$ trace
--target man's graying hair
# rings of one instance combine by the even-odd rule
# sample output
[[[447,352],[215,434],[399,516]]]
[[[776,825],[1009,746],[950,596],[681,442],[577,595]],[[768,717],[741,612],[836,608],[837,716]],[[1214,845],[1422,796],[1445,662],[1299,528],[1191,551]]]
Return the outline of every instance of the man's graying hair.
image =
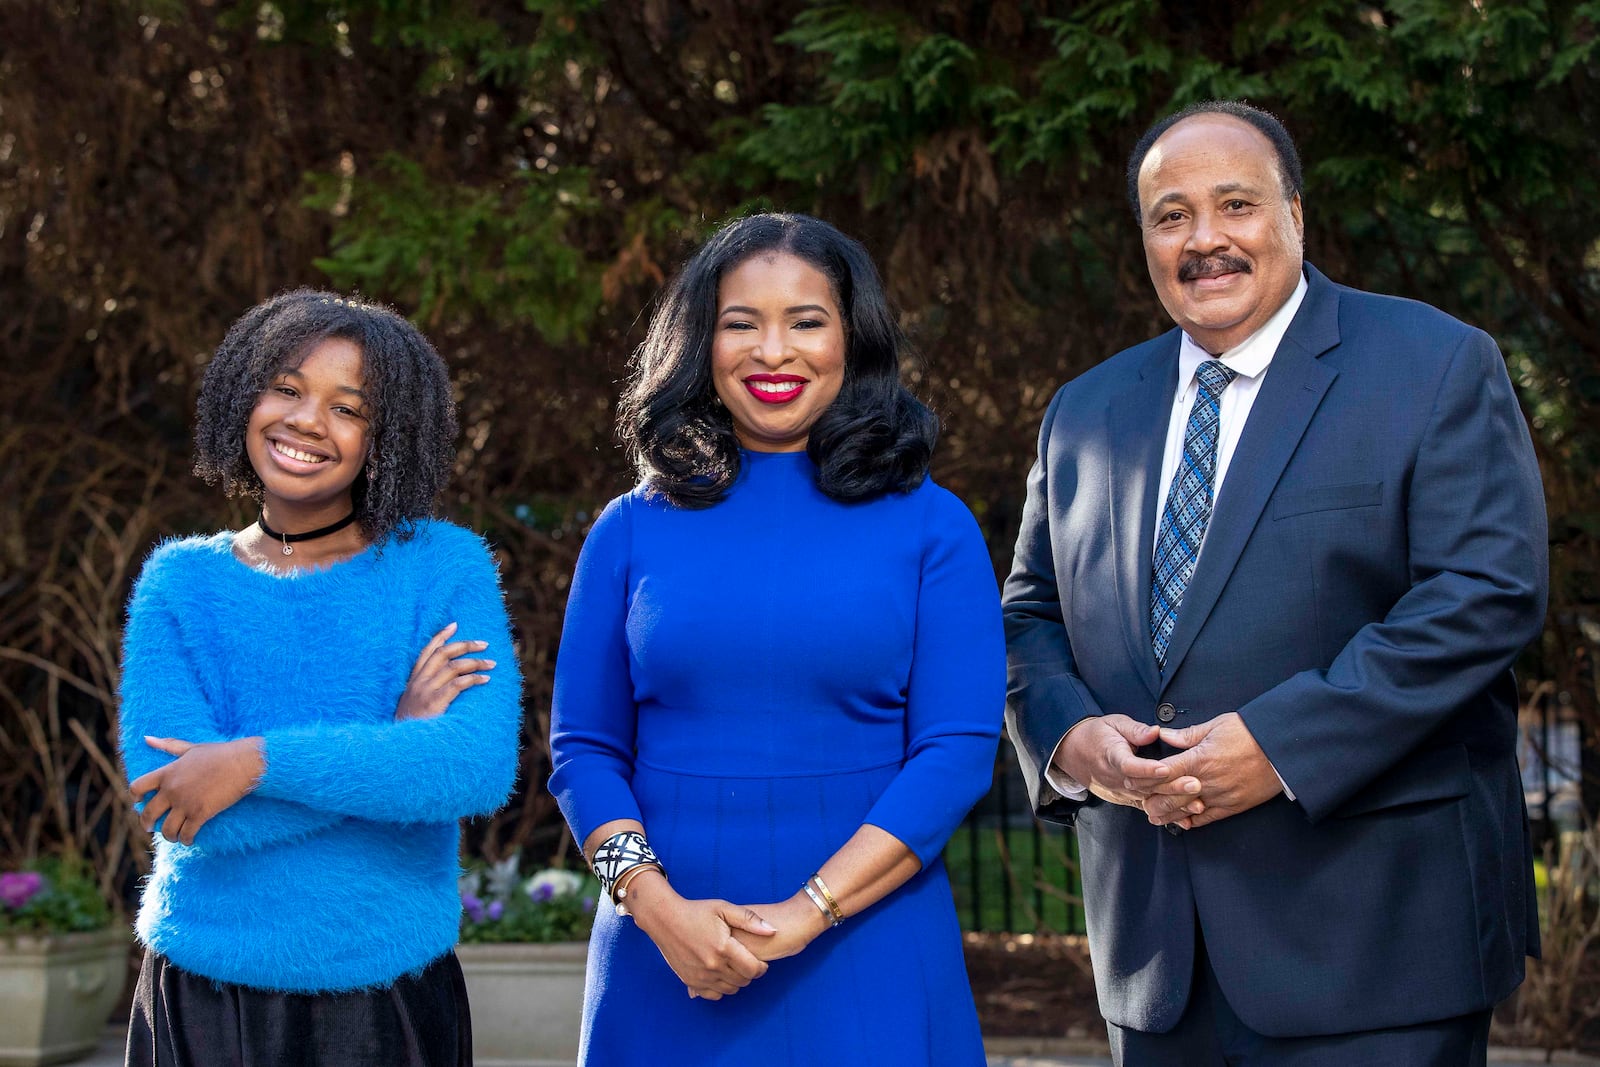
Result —
[[[1289,198],[1302,193],[1303,179],[1302,167],[1294,141],[1280,121],[1269,112],[1240,101],[1226,100],[1197,102],[1174,114],[1159,120],[1143,134],[1131,152],[1126,173],[1128,200],[1137,222],[1143,223],[1138,196],[1138,175],[1144,160],[1155,141],[1180,121],[1200,115],[1217,114],[1232,117],[1247,123],[1263,134],[1272,145],[1278,160],[1278,167],[1285,197]]]

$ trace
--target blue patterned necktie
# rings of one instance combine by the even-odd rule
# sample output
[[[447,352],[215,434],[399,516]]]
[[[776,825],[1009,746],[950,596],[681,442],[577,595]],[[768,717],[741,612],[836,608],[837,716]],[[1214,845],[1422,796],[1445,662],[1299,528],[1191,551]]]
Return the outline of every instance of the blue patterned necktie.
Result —
[[[1197,368],[1198,392],[1187,421],[1181,461],[1171,483],[1157,532],[1150,609],[1152,644],[1158,665],[1165,670],[1167,652],[1185,590],[1191,580],[1212,510],[1220,424],[1220,396],[1237,374],[1216,360],[1206,360]]]

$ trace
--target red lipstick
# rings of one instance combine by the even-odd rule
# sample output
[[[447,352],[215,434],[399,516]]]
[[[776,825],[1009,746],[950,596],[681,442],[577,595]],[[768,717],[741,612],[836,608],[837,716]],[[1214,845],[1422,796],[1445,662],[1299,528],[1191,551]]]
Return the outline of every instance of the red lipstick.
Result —
[[[760,373],[746,376],[742,381],[747,391],[760,402],[773,405],[786,404],[800,397],[808,381],[804,376],[789,374],[772,374]]]

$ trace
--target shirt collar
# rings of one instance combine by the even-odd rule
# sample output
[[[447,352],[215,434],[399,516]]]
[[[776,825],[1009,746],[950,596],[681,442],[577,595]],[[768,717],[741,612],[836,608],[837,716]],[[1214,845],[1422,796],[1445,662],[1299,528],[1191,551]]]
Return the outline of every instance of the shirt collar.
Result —
[[[1292,295],[1258,330],[1232,349],[1215,358],[1194,341],[1186,332],[1181,336],[1179,373],[1180,391],[1187,390],[1201,362],[1216,358],[1236,374],[1253,379],[1265,373],[1309,288],[1303,272]]]

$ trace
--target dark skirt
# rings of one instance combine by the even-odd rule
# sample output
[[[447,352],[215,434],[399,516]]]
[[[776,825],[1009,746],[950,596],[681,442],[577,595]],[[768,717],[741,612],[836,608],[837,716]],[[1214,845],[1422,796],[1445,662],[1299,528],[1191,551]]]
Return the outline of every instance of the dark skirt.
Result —
[[[462,971],[452,951],[421,970],[374,991],[312,994],[274,992],[214,981],[182,970],[162,956],[146,950],[135,992],[125,1060],[128,1067],[393,1067],[472,1067],[470,1016]]]

